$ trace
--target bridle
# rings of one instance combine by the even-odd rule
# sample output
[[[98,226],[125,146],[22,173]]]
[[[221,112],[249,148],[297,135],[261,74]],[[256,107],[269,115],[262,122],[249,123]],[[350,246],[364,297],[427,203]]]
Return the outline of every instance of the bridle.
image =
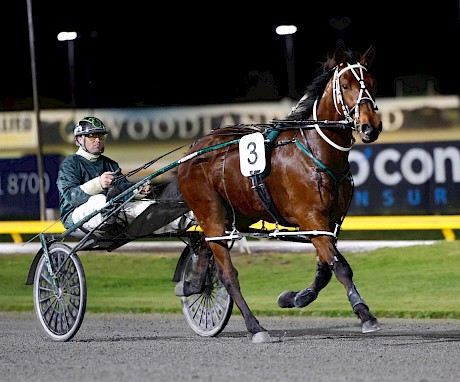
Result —
[[[344,117],[345,121],[352,124],[352,129],[359,132],[360,131],[359,118],[359,106],[364,103],[369,102],[373,105],[373,109],[378,111],[378,108],[375,101],[366,87],[364,80],[364,71],[368,71],[366,67],[360,63],[352,64],[347,63],[345,67],[339,70],[339,66],[335,66],[333,77],[333,99],[335,108],[338,114]],[[350,109],[346,103],[344,102],[340,86],[340,78],[347,70],[350,70],[360,85],[360,91],[355,105]],[[351,143],[350,147],[343,147],[335,143],[326,136],[320,128],[318,124],[315,124],[315,128],[319,135],[328,143],[335,148],[341,151],[350,151],[355,141]],[[317,110],[318,98],[314,101],[313,114],[313,119],[317,122]]]

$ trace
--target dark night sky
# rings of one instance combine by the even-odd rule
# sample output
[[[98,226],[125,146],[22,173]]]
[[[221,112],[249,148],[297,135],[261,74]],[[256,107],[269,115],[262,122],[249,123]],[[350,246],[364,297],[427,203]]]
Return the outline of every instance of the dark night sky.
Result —
[[[275,26],[284,23],[297,24],[298,30],[294,37],[294,46],[297,92],[302,92],[328,54],[332,53],[339,37],[354,50],[364,51],[372,44],[376,49],[376,58],[370,70],[378,80],[377,96],[395,96],[394,78],[413,75],[434,77],[440,94],[458,94],[460,87],[458,57],[460,44],[459,33],[459,0],[441,0],[427,4],[419,2],[404,2],[404,10],[397,8],[401,1],[373,1],[309,2],[281,2],[277,5],[241,6],[234,3],[216,3],[211,7],[187,6],[148,1],[122,2],[121,6],[112,1],[78,1],[32,0],[38,85],[42,108],[69,106],[70,94],[67,43],[56,41],[57,32],[74,29],[79,34],[75,44],[75,87],[77,107],[118,107],[216,104],[250,100],[248,89],[256,83],[256,78],[263,78],[268,83],[254,98],[262,100],[277,100],[287,95],[287,79],[283,37],[276,35]],[[0,106],[4,109],[15,109],[31,103],[32,87],[26,0],[2,1],[0,31],[2,52],[0,64]],[[347,17],[352,23],[340,32],[329,25],[331,20]]]

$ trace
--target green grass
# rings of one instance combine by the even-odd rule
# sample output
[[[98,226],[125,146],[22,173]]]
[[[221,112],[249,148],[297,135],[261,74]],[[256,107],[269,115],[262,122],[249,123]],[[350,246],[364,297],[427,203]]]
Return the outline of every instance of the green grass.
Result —
[[[450,242],[443,241],[430,246],[414,246],[402,248],[387,248],[361,253],[343,253],[353,270],[355,284],[376,317],[423,318],[460,318],[460,241]],[[179,254],[150,254],[79,252],[86,275],[88,293],[87,312],[180,313],[181,309],[180,299],[174,295],[174,284],[171,280]],[[276,303],[277,297],[283,290],[302,290],[313,280],[316,264],[315,256],[311,254],[278,253],[266,254],[241,254],[234,252],[232,259],[238,271],[242,292],[255,315],[289,315],[304,316],[353,317],[352,311],[342,285],[333,277],[330,283],[319,295],[317,300],[304,309],[279,309]],[[32,286],[26,286],[25,282],[33,255],[0,255],[0,311],[26,311],[33,310]],[[235,306],[234,314],[240,314]]]

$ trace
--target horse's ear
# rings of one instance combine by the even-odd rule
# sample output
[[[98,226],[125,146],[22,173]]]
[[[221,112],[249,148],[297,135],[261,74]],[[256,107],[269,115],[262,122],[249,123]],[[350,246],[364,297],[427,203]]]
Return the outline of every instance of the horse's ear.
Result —
[[[373,46],[371,45],[365,53],[361,56],[360,63],[366,67],[369,67],[372,63],[373,60],[375,56],[375,50]]]

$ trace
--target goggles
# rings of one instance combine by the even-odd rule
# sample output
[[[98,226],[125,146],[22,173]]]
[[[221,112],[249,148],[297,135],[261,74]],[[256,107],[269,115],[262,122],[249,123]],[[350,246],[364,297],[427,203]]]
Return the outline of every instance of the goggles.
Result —
[[[84,136],[91,141],[94,141],[97,137],[100,140],[105,140],[105,134],[89,134]]]

